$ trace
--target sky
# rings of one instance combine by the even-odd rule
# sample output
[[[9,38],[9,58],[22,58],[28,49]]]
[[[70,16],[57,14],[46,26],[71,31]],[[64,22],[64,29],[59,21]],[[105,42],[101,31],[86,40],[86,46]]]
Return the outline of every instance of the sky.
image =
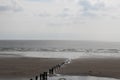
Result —
[[[5,39],[9,40],[19,39],[30,40],[28,39],[37,40],[86,40],[105,41],[115,41],[120,42],[120,8],[120,0],[0,0],[0,40],[5,40]]]

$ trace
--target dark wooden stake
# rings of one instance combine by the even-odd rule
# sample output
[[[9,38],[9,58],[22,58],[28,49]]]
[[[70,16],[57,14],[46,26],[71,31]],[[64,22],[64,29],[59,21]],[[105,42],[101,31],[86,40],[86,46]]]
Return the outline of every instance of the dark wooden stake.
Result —
[[[45,80],[47,80],[47,72],[44,72],[44,74]]]
[[[36,75],[35,80],[38,80],[38,76],[37,77]]]

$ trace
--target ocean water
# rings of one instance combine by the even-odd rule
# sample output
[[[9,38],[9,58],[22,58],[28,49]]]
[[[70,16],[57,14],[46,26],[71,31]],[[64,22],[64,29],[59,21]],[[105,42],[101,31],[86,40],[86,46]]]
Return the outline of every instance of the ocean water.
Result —
[[[105,42],[91,41],[77,41],[63,40],[0,40],[0,48],[44,48],[42,49],[47,48],[55,48],[60,49],[62,48],[67,49],[82,48],[86,48],[90,49],[88,48],[92,49],[90,48],[99,49],[107,49],[105,48],[110,49],[120,48],[120,42]]]
[[[28,57],[37,57],[54,58],[72,58],[89,57],[111,57],[109,56],[116,57],[120,57],[119,54],[120,56],[120,43],[118,42],[105,42],[89,41],[77,41],[61,40],[0,40],[0,57],[25,57],[23,56]]]
[[[34,57],[51,58],[68,58],[73,59],[87,57],[119,57],[120,59],[120,43],[116,42],[107,42],[83,41],[67,41],[61,40],[63,41],[49,40],[16,40],[0,40],[0,55],[1,59],[3,57]],[[101,77],[85,76],[55,76],[53,77],[49,77],[49,79],[47,80],[118,80],[120,79],[108,78]],[[25,78],[0,78],[0,80],[29,80],[31,79]]]

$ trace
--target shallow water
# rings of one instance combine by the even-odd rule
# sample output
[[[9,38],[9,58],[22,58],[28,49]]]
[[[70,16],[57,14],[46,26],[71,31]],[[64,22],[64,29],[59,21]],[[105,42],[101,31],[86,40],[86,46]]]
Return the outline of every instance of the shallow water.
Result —
[[[56,76],[52,77],[49,77],[48,80],[120,80],[120,79],[110,78],[101,77],[87,76]],[[31,80],[27,78],[8,78],[10,79],[6,78],[0,78],[0,80]],[[33,80],[35,80],[34,78]]]

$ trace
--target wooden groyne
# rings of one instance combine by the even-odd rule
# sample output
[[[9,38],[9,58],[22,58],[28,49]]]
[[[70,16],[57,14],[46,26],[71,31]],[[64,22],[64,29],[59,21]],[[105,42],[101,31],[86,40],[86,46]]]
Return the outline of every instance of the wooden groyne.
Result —
[[[60,70],[65,64],[69,64],[71,61],[72,60],[68,59],[63,62],[54,66],[47,70],[49,71],[41,73],[40,74],[30,79],[31,80],[49,80],[47,79],[51,76],[54,76],[59,70],[60,72]]]

